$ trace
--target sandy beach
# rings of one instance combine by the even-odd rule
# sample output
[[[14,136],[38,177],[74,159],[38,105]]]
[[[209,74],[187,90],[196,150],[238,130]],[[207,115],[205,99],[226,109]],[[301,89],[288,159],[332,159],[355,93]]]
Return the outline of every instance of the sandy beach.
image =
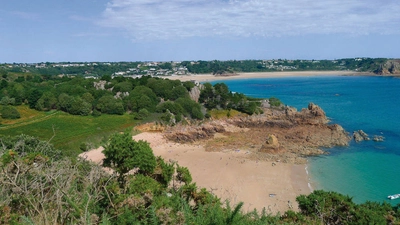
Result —
[[[252,211],[255,207],[259,212],[265,207],[268,213],[275,214],[279,212],[283,213],[289,209],[297,210],[297,205],[295,199],[299,194],[309,194],[310,190],[308,186],[308,177],[305,169],[306,165],[299,165],[275,162],[272,166],[272,162],[260,161],[253,161],[247,158],[249,152],[241,151],[217,152],[206,152],[203,146],[199,144],[180,144],[168,141],[164,139],[161,133],[145,132],[132,137],[136,140],[144,140],[148,141],[156,156],[161,156],[167,161],[175,161],[182,166],[188,167],[197,186],[206,189],[220,197],[222,201],[229,200],[233,205],[243,201],[244,203],[243,211]],[[104,149],[101,147],[82,154],[82,157],[97,163],[101,163],[104,156],[101,152]]]
[[[292,77],[299,77],[322,76],[345,75],[351,76],[349,75],[368,75],[368,74],[351,71],[295,71],[291,72],[266,72],[244,73],[238,73],[234,75],[224,76],[217,76],[210,74],[202,74],[180,75],[175,75],[166,77],[166,78],[175,80],[178,79],[182,81],[194,81],[203,82],[214,81],[225,80],[240,79],[263,78],[269,78]]]
[[[178,164],[189,168],[193,178],[199,188],[205,188],[220,197],[222,201],[228,200],[233,204],[244,202],[243,211],[252,211],[255,207],[259,212],[265,207],[267,213],[283,213],[289,209],[297,211],[298,207],[295,199],[298,195],[311,193],[311,188],[308,175],[306,171],[307,165],[305,164],[300,165],[289,163],[272,162],[251,160],[249,156],[250,152],[240,151],[206,152],[203,144],[180,144],[166,140],[161,133],[148,132],[144,132],[132,137],[136,140],[145,140],[149,142],[156,156],[161,156],[167,161],[171,161],[178,162]],[[174,76],[166,77],[169,79],[178,79],[182,81],[196,81],[201,82],[236,79],[295,77],[345,75],[349,76],[354,75],[369,75],[352,71],[306,71],[302,72],[278,72],[256,73],[242,73],[231,76],[215,76],[211,74],[205,74]],[[100,152],[104,149],[101,147],[82,154],[80,156],[100,164],[105,156]]]

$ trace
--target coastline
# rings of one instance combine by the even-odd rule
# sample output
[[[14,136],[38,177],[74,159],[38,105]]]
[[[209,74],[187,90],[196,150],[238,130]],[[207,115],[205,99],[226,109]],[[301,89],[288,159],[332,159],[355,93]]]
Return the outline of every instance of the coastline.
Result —
[[[260,78],[273,78],[296,77],[300,77],[323,76],[332,76],[336,75],[347,76],[357,76],[374,75],[370,73],[357,72],[353,71],[294,71],[290,72],[289,70],[284,72],[262,72],[240,73],[232,75],[222,76],[218,76],[211,74],[200,74],[180,75],[176,75],[165,77],[172,80],[189,81],[206,82],[225,80],[247,79]]]
[[[239,152],[235,151],[221,152],[206,152],[204,146],[198,143],[192,144],[181,144],[169,141],[164,138],[162,133],[144,132],[132,137],[136,140],[144,140],[150,143],[151,148],[156,156],[161,156],[166,161],[177,162],[182,166],[188,167],[194,180],[199,188],[205,188],[212,193],[217,195],[223,201],[228,200],[231,206],[240,202],[244,202],[243,210],[250,213],[255,207],[259,213],[265,207],[267,213],[283,213],[290,209],[298,212],[296,197],[301,194],[307,194],[312,193],[308,186],[309,178],[306,172],[306,164],[282,163],[278,162],[274,163],[249,159],[248,154],[243,151]],[[103,147],[80,154],[81,157],[96,163],[101,163],[104,156],[101,152]]]

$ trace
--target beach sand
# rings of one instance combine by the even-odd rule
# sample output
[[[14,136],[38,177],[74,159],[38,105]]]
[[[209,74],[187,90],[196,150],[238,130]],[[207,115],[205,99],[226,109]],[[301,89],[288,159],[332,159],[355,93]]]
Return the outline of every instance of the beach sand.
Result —
[[[291,72],[265,72],[243,73],[239,73],[234,75],[224,76],[217,76],[210,74],[202,74],[180,75],[176,75],[165,77],[172,80],[191,81],[206,82],[224,80],[240,79],[263,78],[271,78],[294,77],[300,77],[323,76],[346,75],[350,76],[351,75],[368,75],[365,73],[350,71],[293,71]]]
[[[247,152],[242,151],[220,152],[206,152],[203,146],[199,144],[180,144],[168,141],[164,139],[161,133],[156,133],[144,132],[132,137],[136,140],[144,140],[148,141],[156,156],[161,156],[167,161],[175,161],[182,166],[188,167],[197,186],[201,188],[205,188],[219,197],[222,201],[229,200],[231,204],[236,204],[242,201],[245,203],[242,209],[245,211],[252,211],[255,207],[260,213],[264,206],[267,212],[274,214],[279,212],[282,213],[290,209],[297,211],[297,204],[295,200],[296,196],[303,194],[308,194],[311,192],[308,186],[308,176],[305,169],[306,165],[296,165],[276,162],[273,167],[272,162],[258,161],[253,161],[247,158]],[[104,148],[98,148],[82,154],[79,156],[100,164],[104,156],[101,152]]]

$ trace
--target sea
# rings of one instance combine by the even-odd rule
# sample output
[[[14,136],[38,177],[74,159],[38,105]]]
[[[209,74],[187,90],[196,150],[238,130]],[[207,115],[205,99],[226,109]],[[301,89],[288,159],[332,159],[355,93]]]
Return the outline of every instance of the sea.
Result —
[[[384,142],[367,141],[359,142],[351,141],[349,146],[323,149],[330,154],[308,158],[307,170],[311,186],[315,189],[338,192],[352,197],[354,202],[361,203],[368,201],[382,202],[386,201],[393,205],[400,204],[400,199],[388,200],[386,196],[400,193],[400,78],[372,76],[343,76],[339,74],[330,76],[315,76],[247,79],[222,81],[234,92],[239,92],[253,97],[264,98],[275,97],[280,99],[284,104],[295,107],[299,110],[306,108],[311,101],[322,108],[332,123],[339,123],[350,135],[357,130],[363,130],[372,138],[376,134],[384,137]]]

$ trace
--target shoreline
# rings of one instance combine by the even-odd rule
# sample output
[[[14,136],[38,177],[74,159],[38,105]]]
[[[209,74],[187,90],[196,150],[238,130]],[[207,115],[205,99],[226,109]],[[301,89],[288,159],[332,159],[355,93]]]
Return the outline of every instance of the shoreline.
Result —
[[[194,182],[196,182],[198,188],[205,188],[220,198],[222,203],[226,200],[230,201],[231,206],[240,202],[244,202],[243,211],[250,212],[255,208],[260,213],[264,206],[267,213],[277,214],[278,213],[283,213],[290,209],[298,212],[298,206],[296,201],[296,197],[302,194],[310,194],[309,183],[309,178],[306,171],[307,164],[282,163],[278,162],[274,163],[268,161],[250,160],[248,152],[242,151],[206,152],[205,147],[198,143],[192,144],[181,144],[169,141],[164,138],[162,133],[144,132],[132,137],[135,140],[144,140],[148,142],[153,150],[155,156],[161,156],[166,162],[177,162],[181,166],[187,167],[191,173]],[[100,147],[81,154],[80,156],[95,163],[101,163],[104,156],[101,152],[104,148]]]
[[[289,70],[284,72],[253,72],[239,73],[232,75],[221,76],[217,76],[212,74],[199,74],[181,75],[165,76],[162,78],[167,78],[173,80],[188,81],[207,82],[216,81],[244,79],[263,78],[272,78],[303,77],[326,76],[372,76],[375,74],[369,73],[350,71],[294,71],[290,72]]]

